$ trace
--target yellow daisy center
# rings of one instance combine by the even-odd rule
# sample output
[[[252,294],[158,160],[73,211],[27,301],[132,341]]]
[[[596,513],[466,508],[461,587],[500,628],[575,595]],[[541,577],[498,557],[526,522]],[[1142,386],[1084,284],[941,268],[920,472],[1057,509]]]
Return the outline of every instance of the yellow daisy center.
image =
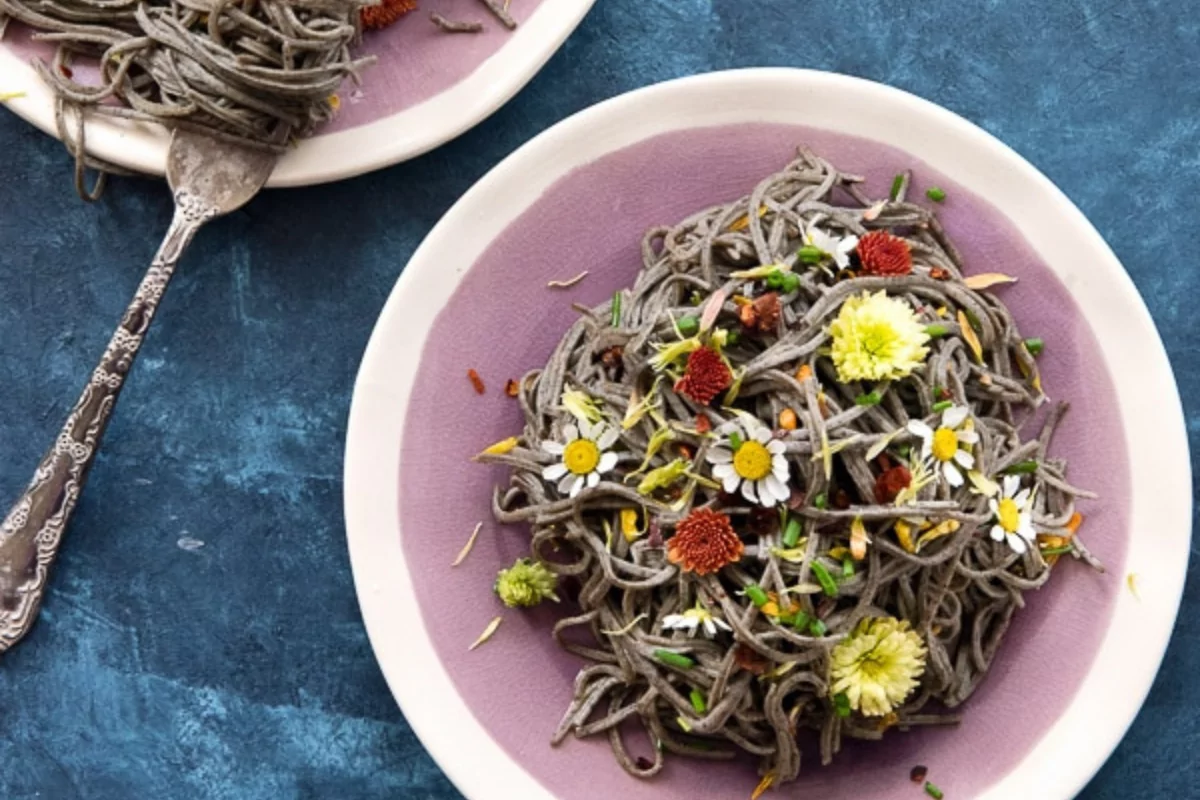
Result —
[[[736,473],[744,479],[754,481],[761,480],[767,477],[772,471],[772,456],[764,445],[756,441],[747,441],[742,444],[735,453],[733,462]]]
[[[931,449],[934,458],[943,462],[950,461],[956,455],[958,448],[958,438],[955,431],[946,427],[941,427],[934,432]]]
[[[999,501],[997,515],[999,524],[1007,533],[1014,533],[1018,530],[1020,522],[1019,517],[1019,509],[1015,501],[1011,498],[1004,497]]]
[[[571,473],[578,475],[585,475],[591,473],[599,463],[601,453],[598,446],[593,442],[587,439],[580,438],[571,442],[565,447],[563,455],[563,462]]]

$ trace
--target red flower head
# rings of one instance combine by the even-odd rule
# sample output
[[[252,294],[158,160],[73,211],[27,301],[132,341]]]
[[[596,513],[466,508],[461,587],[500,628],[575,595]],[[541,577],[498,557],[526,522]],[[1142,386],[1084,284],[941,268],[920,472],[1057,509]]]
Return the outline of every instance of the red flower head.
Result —
[[[668,561],[681,565],[682,569],[700,575],[715,573],[725,566],[741,559],[745,546],[734,530],[728,516],[702,507],[694,511],[676,525],[675,535],[668,541]]]
[[[675,392],[686,395],[701,405],[707,405],[720,393],[732,385],[733,377],[728,367],[717,352],[710,347],[705,346],[693,351],[689,356],[684,375],[675,385]]]
[[[912,483],[912,476],[910,470],[901,464],[889,468],[877,476],[874,490],[876,502],[883,504],[892,503],[898,494]]]
[[[760,296],[751,302],[739,307],[739,319],[747,329],[764,334],[770,334],[775,332],[782,310],[779,300],[779,295],[775,292],[769,292]]]
[[[417,8],[417,0],[382,0],[381,5],[366,7],[361,10],[361,20],[364,29],[378,29],[386,27],[394,23],[401,17]]]
[[[912,258],[909,244],[905,240],[884,231],[873,231],[860,238],[857,247],[857,252],[861,265],[861,274],[871,276],[896,277],[907,275],[912,272]]]

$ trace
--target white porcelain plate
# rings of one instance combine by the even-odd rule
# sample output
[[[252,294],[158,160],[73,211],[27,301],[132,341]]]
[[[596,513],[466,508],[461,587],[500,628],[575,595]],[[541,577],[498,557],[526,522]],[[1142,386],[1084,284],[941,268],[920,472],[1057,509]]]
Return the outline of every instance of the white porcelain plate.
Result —
[[[350,177],[418,156],[453,138],[488,117],[530,81],[585,16],[595,0],[512,0],[510,11],[520,24],[514,32],[506,31],[477,0],[425,0],[419,9],[383,31],[366,33],[360,53],[377,56],[377,63],[365,71],[361,87],[346,86],[339,96],[342,101],[337,118],[280,160],[268,186],[290,186],[316,184]],[[5,105],[50,135],[56,135],[53,93],[39,80],[29,62],[33,55],[48,59],[50,48],[29,42],[28,32],[13,24],[0,47],[0,93],[23,92]],[[110,119],[92,119],[87,128],[88,151],[100,159],[143,173],[163,175],[169,137],[162,127]],[[486,23],[484,34],[448,34],[438,31],[427,18],[433,10],[453,19],[477,19]]]
[[[1026,335],[1044,335],[1043,380],[1051,396],[1074,404],[1060,435],[1073,481],[1100,490],[1079,533],[1109,568],[1101,575],[1076,562],[1061,563],[1048,587],[1029,595],[983,688],[964,707],[961,728],[889,733],[882,742],[853,747],[841,764],[822,769],[810,753],[793,794],[837,800],[909,796],[908,767],[923,762],[949,798],[1064,800],[1079,791],[1121,739],[1151,685],[1172,629],[1189,554],[1192,497],[1185,425],[1173,377],[1156,330],[1129,277],[1092,226],[1052,183],[998,140],[946,110],[895,89],[830,73],[770,69],[719,73],[652,86],[589,108],[535,138],[490,172],[450,210],[412,257],[379,319],[356,383],[346,450],[345,501],[349,546],[361,607],[378,660],[408,720],[438,763],[470,800],[612,798],[665,800],[748,796],[758,778],[742,764],[697,764],[677,759],[651,784],[635,782],[614,765],[605,741],[571,741],[554,750],[546,744],[571,694],[575,659],[559,654],[549,635],[554,608],[525,614],[503,610],[490,590],[495,571],[528,548],[524,532],[489,522],[490,488],[504,473],[469,463],[471,453],[520,429],[520,412],[502,390],[505,380],[542,365],[574,314],[570,302],[598,303],[632,281],[640,263],[640,231],[749,192],[757,180],[784,166],[797,144],[808,144],[845,170],[862,173],[878,197],[897,169],[912,168],[919,188],[938,182],[948,193],[938,213],[972,271],[1004,271],[1022,278],[1002,294]],[[460,568],[449,565],[478,520],[486,521],[477,546]],[[471,653],[466,647],[496,614],[505,618],[494,639]],[[554,292],[544,284],[587,268],[592,273],[573,290]],[[476,396],[464,373],[478,368],[489,388]]]

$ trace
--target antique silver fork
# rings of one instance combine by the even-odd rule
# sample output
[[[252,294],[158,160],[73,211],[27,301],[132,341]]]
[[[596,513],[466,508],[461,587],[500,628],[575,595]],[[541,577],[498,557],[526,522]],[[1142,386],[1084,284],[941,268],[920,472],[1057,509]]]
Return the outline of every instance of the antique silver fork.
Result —
[[[201,134],[177,130],[173,135],[167,162],[167,180],[174,196],[175,214],[162,244],[91,377],[54,442],[40,462],[31,482],[0,525],[0,655],[20,641],[33,625],[39,610],[52,564],[124,382],[181,255],[199,229],[210,220],[242,207],[258,193],[271,173],[278,156],[273,152],[235,145]]]

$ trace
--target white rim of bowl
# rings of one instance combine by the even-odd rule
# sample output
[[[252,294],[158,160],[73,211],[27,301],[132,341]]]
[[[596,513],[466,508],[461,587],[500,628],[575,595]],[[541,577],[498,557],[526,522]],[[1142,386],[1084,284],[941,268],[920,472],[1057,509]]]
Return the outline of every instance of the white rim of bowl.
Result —
[[[547,0],[511,34],[510,39],[468,76],[446,90],[414,106],[366,125],[306,139],[281,159],[267,185],[277,188],[318,184],[353,177],[419,156],[454,138],[486,119],[524,87],[541,69],[583,19],[596,0]],[[144,174],[163,175],[170,136],[162,126],[119,119],[92,117],[87,123],[88,153],[110,163]],[[0,43],[0,91],[22,91],[25,95],[5,102],[14,112],[49,135],[57,137],[53,94],[27,62]]]
[[[1181,403],[1164,348],[1141,297],[1107,244],[1066,196],[1030,164],[990,134],[945,109],[900,90],[848,76],[791,69],[754,69],[695,76],[652,86],[601,103],[553,126],[508,157],[470,189],[427,236],[398,280],[367,347],[357,379],[349,419],[345,467],[345,511],[352,568],[367,631],[388,684],[416,734],[451,780],[471,800],[519,797],[548,800],[554,796],[513,760],[475,719],[439,661],[424,626],[400,544],[399,453],[410,392],[431,324],[462,278],[494,238],[567,171],[649,137],[674,130],[750,122],[802,124],[872,139],[903,149],[990,200],[1011,219],[1070,289],[1095,334],[1114,382],[1130,456],[1132,531],[1126,569],[1140,576],[1139,598],[1122,585],[1097,656],[1069,707],[1018,765],[979,797],[985,800],[1019,797],[1070,798],[1080,791],[1118,744],[1145,699],[1166,649],[1183,589],[1191,534],[1191,469]],[[1068,266],[1087,263],[1088,280]]]

